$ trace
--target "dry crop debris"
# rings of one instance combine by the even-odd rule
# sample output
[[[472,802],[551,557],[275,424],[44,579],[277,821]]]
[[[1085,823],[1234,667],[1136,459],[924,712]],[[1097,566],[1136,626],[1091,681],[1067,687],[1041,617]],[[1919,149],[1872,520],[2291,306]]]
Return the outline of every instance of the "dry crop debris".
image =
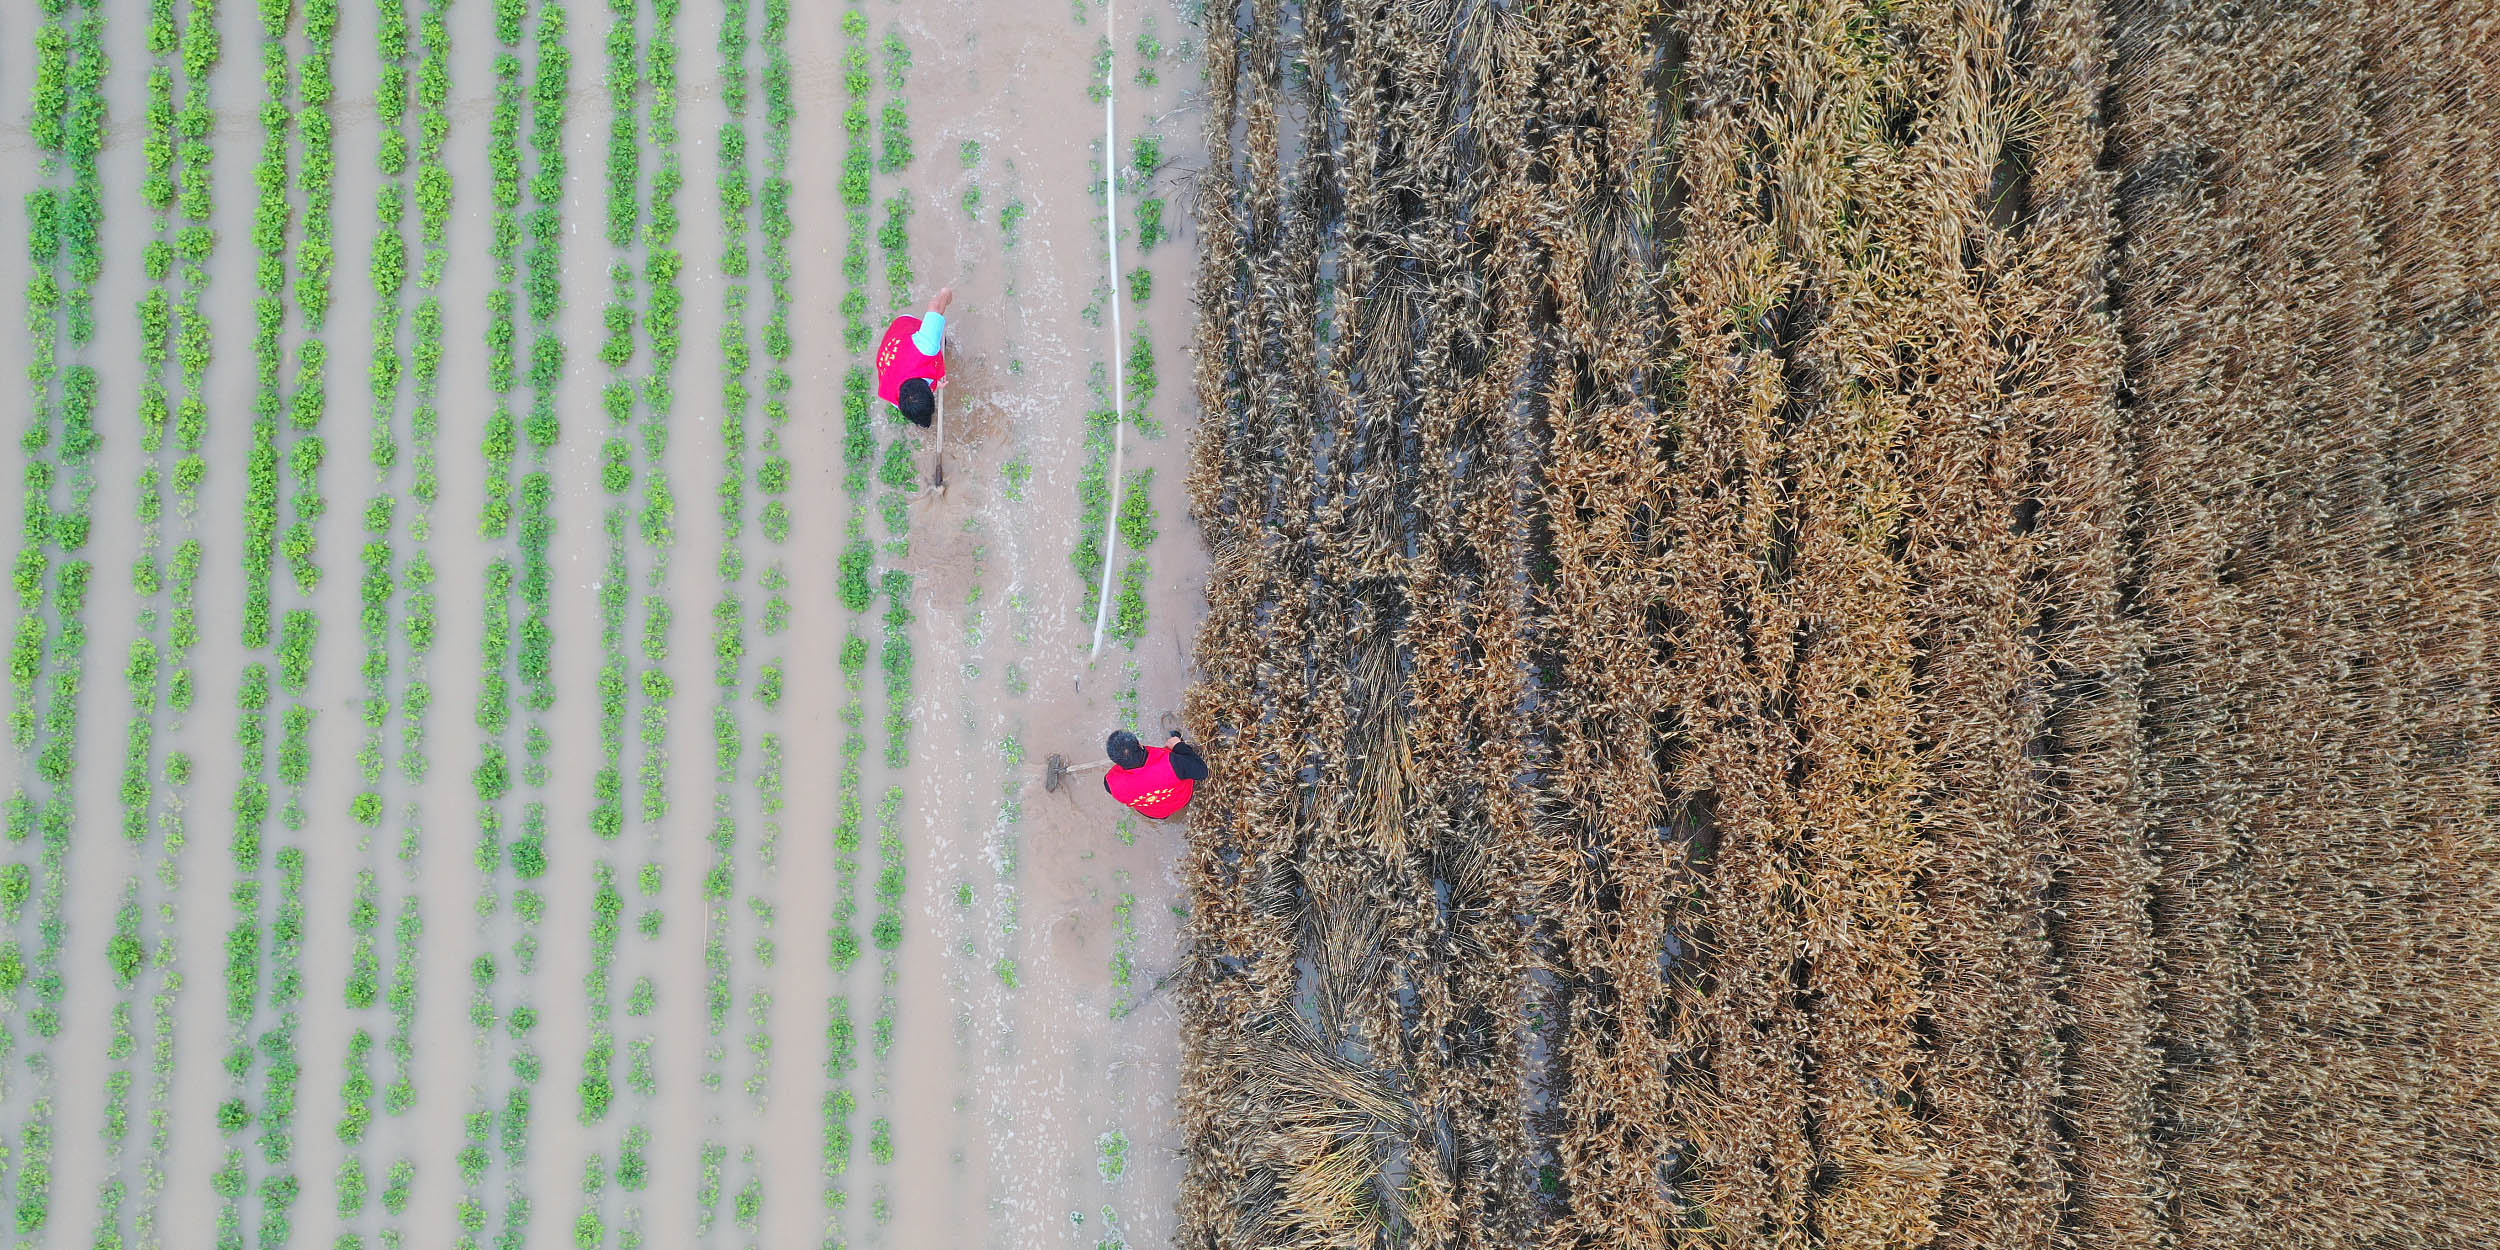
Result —
[[[2469,1246],[2500,1237],[2491,956],[2500,952],[2492,614],[2500,585],[2497,159],[2499,16],[2438,3],[2324,7],[1726,0],[1345,6],[1253,0],[1210,14],[1196,384],[1206,413],[1190,489],[1215,562],[1190,718],[1212,741],[1216,775],[1195,809],[1181,1243],[1193,1246]]]

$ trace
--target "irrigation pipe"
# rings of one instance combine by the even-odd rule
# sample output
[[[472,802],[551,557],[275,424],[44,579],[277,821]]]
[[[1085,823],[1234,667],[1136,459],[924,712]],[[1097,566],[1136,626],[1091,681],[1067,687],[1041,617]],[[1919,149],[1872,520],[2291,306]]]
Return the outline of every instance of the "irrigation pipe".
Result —
[[[1123,337],[1120,302],[1117,238],[1117,183],[1118,158],[1115,140],[1116,73],[1116,4],[1106,4],[1106,37],[1114,54],[1106,59],[1105,134],[1103,164],[1105,176],[1107,257],[1113,337],[1110,370],[1114,394],[1115,442],[1103,544],[1103,566],[1089,664],[1098,659],[1108,618],[1111,580],[1116,563],[1117,524],[1121,505],[1121,486],[1124,467],[1124,379],[1120,354]]]

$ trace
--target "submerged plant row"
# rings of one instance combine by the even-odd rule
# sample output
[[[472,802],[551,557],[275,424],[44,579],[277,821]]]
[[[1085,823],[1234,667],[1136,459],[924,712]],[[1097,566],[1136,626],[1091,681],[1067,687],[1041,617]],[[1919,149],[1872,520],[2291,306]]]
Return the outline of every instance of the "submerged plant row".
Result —
[[[914,534],[925,512],[933,443],[872,398],[866,328],[927,301],[914,250],[912,48],[874,5],[843,6],[842,498],[811,497],[793,421],[808,419],[794,373],[808,351],[793,256],[806,242],[792,174],[800,116],[791,0],[724,0],[692,25],[726,113],[691,201],[683,197],[679,0],[483,0],[470,16],[456,0],[44,0],[30,20],[25,484],[8,715],[20,766],[0,805],[0,1191],[28,1244],[388,1247],[656,1243],[645,1209],[688,1210],[723,1244],[821,1201],[831,1241],[877,1240],[896,1217],[901,966],[920,804]],[[836,821],[799,828],[787,794],[804,768],[794,674],[819,663],[841,676]],[[791,1100],[823,1118],[822,1191],[767,1189],[766,1109]],[[575,53],[600,56],[605,194],[573,181]],[[724,363],[718,393],[706,365],[696,438],[682,435],[678,365],[687,332]],[[823,656],[793,629],[806,578],[832,578],[840,633]],[[831,842],[835,895],[779,880],[796,838]],[[675,476],[691,464],[712,489],[687,526],[704,558],[680,570]],[[834,995],[775,993],[789,960],[813,961],[821,921]],[[701,1004],[702,1029],[681,1070],[663,1068],[664,1038]],[[667,1131],[681,1097],[705,1113],[694,1132]],[[711,679],[692,722],[684,699],[708,659]],[[700,975],[671,955],[699,942]]]

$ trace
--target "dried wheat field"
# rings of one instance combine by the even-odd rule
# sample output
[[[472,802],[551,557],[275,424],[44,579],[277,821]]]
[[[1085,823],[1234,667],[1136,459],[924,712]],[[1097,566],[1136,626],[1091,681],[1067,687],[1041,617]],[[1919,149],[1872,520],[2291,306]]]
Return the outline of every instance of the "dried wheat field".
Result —
[[[0,501],[19,515],[0,816],[0,1247],[100,1250],[1862,1250],[2476,1250],[2500,1244],[2500,30],[2500,3],[2250,0],[14,0],[0,9],[0,285],[25,297],[0,368],[24,380]],[[1156,826],[1044,768],[1175,710],[1214,768],[1185,821]],[[878,331],[951,288],[943,444],[871,398]]]
[[[2463,2],[2347,5],[1978,0],[1327,4],[1250,0],[1210,27],[1192,500],[1214,563],[1189,713],[1213,741],[1215,782],[1194,813],[1181,1244],[1193,1247],[2484,1247],[2500,1241],[2500,718],[2500,319],[2500,8]]]

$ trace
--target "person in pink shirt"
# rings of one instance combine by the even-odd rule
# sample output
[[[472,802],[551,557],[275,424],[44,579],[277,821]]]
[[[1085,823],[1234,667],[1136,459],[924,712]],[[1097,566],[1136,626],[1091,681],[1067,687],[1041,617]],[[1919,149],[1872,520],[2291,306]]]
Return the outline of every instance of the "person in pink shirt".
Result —
[[[902,316],[895,319],[881,340],[875,356],[875,373],[879,397],[896,406],[908,420],[925,429],[931,426],[936,410],[936,390],[945,385],[946,369],[944,357],[945,314],[952,301],[951,287],[939,291],[922,317]]]

